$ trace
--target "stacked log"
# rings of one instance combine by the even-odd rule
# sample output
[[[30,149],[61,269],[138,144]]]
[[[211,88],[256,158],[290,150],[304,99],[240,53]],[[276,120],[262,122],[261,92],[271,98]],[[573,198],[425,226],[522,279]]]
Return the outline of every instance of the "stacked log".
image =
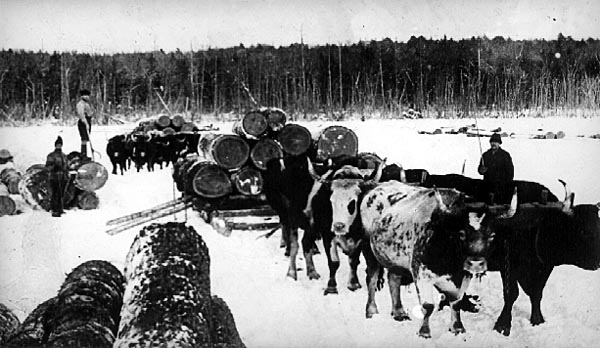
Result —
[[[14,168],[9,167],[4,169],[0,172],[0,182],[7,186],[10,194],[18,194],[18,184],[21,179],[21,174]]]
[[[199,155],[206,160],[214,162],[220,167],[229,171],[240,169],[248,160],[250,151],[250,146],[240,135],[229,134],[208,133],[201,136],[199,141],[198,150]]]
[[[281,130],[277,136],[277,141],[281,144],[283,151],[287,154],[294,156],[300,155],[306,153],[312,145],[312,139],[310,131],[306,128],[297,124],[286,124]]]
[[[231,175],[230,179],[237,192],[243,195],[252,196],[257,195],[262,192],[263,184],[263,179],[262,175],[260,171],[250,166],[246,166],[238,171]]]
[[[244,138],[249,139],[257,139],[265,135],[268,129],[267,117],[264,113],[259,110],[252,110],[244,115],[241,120],[234,123],[232,131],[236,134]]]
[[[9,194],[9,190],[7,186],[0,182],[0,216],[9,215],[15,215],[17,208],[16,204]]]
[[[0,345],[3,345],[8,339],[11,336],[16,332],[20,323],[18,319],[12,312],[9,308],[4,305],[5,304],[0,303]]]
[[[86,210],[91,210],[99,208],[99,198],[97,194],[93,191],[80,191],[76,197],[76,204],[79,209]]]
[[[125,268],[126,284],[124,302],[121,311],[121,322],[114,347],[154,347],[161,346],[184,347],[212,347],[216,346],[243,347],[230,312],[222,301],[211,298],[210,287],[210,260],[207,246],[193,228],[181,223],[167,223],[165,224],[153,224],[142,229],[133,242],[126,259]]]
[[[358,153],[358,137],[352,130],[346,127],[338,125],[335,125],[324,128],[315,135],[316,159],[320,161],[325,161],[331,158],[337,158],[343,156],[356,156]]]
[[[224,196],[232,192],[232,187],[231,182],[227,174],[223,169],[213,162],[202,160],[195,156],[191,156],[184,159],[180,159],[174,166],[173,174],[173,178],[179,191],[194,196],[198,195],[205,198],[216,198]]]
[[[124,285],[124,278],[120,271],[107,261],[92,260],[84,263],[75,268],[67,277],[63,283],[57,295],[41,304],[32,312],[9,339],[7,343],[8,347],[91,347],[95,348],[106,347],[112,347],[120,323],[120,309],[123,303]]]
[[[254,144],[251,150],[250,154],[250,158],[252,162],[258,169],[262,170],[266,170],[268,161],[274,158],[281,158],[284,156],[282,146],[278,142],[272,139],[268,138],[263,138]]]

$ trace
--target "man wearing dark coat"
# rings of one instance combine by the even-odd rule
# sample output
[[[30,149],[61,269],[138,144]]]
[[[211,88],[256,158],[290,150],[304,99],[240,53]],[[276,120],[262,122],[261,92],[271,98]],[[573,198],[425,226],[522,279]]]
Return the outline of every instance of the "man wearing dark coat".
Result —
[[[487,203],[494,204],[503,204],[510,203],[513,192],[514,184],[513,185],[514,169],[512,159],[509,153],[501,148],[502,141],[501,137],[498,133],[494,133],[490,139],[490,149],[483,154],[478,169],[479,174],[483,175],[484,189],[488,198]]]
[[[46,165],[45,165],[48,171],[48,183],[49,193],[51,196],[51,209],[53,217],[59,217],[64,213],[63,208],[63,196],[65,188],[68,183],[69,177],[68,161],[66,156],[62,150],[63,143],[62,139],[59,135],[55,142],[55,150],[47,155]]]

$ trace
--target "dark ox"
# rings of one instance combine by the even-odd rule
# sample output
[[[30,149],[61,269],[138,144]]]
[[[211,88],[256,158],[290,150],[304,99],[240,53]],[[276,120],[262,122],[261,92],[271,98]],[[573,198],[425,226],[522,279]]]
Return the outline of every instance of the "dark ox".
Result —
[[[481,228],[481,223],[485,215],[480,217],[475,213],[469,211],[464,203],[464,195],[456,190],[446,189],[437,190],[417,187],[394,181],[390,181],[381,184],[363,196],[358,215],[351,214],[347,204],[348,200],[357,198],[343,188],[337,187],[347,192],[343,195],[334,192],[331,197],[345,197],[339,201],[332,199],[334,209],[333,216],[342,216],[339,221],[334,220],[332,227],[338,222],[359,220],[365,232],[364,244],[371,246],[362,248],[367,264],[367,279],[369,294],[366,309],[367,319],[378,313],[374,295],[379,281],[377,275],[381,266],[388,269],[388,279],[393,308],[391,313],[394,319],[400,321],[409,319],[400,299],[400,286],[414,281],[416,286],[424,317],[419,333],[423,337],[430,337],[429,319],[435,307],[434,294],[433,290],[437,289],[450,303],[452,319],[451,331],[458,333],[465,331],[460,318],[460,303],[473,275],[482,275],[487,269],[486,257],[494,235]],[[343,235],[343,229],[333,228]]]
[[[289,244],[289,251],[290,261],[287,276],[297,280],[296,257],[299,249],[298,238],[298,228],[303,229],[302,246],[306,262],[306,269],[309,279],[319,279],[320,275],[316,271],[313,260],[313,245],[318,236],[313,230],[310,222],[304,212],[312,188],[315,181],[309,172],[310,159],[306,156],[291,156],[281,160],[272,158],[267,164],[267,168],[263,175],[264,183],[263,190],[270,205],[278,214],[282,228],[282,237],[286,244]]]
[[[488,228],[498,236],[494,243],[500,246],[490,260],[490,271],[501,271],[503,286],[504,306],[493,328],[504,335],[510,335],[512,317],[511,310],[519,294],[518,284],[530,298],[531,306],[531,314],[530,321],[533,326],[545,322],[541,310],[541,300],[544,287],[554,267],[565,264],[574,265],[586,270],[597,270],[600,266],[600,218],[599,214],[600,204],[584,204],[572,206],[573,195],[567,192],[562,208],[535,204],[520,204],[516,213],[511,219],[492,219]]]
[[[127,145],[127,140],[125,135],[116,135],[108,140],[106,151],[108,155],[113,167],[112,174],[117,174],[117,167],[120,171],[122,176],[127,169],[127,162],[130,156],[129,149]]]

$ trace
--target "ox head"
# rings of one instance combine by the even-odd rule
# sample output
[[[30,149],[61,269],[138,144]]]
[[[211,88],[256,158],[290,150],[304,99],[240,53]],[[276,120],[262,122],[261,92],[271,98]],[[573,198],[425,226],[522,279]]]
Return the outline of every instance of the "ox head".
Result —
[[[361,171],[355,167],[349,166],[344,166],[333,173],[331,183],[331,194],[330,199],[332,207],[332,220],[331,231],[338,235],[346,235],[357,217],[360,200],[364,191],[372,188],[379,183],[385,163],[385,159],[371,174],[365,177]]]
[[[494,219],[511,219],[517,210],[517,193],[515,189],[509,208],[492,209],[492,207],[484,206],[473,207],[462,202],[463,194],[459,194],[460,200],[451,197],[457,195],[456,190],[440,190],[440,194],[437,195],[442,216],[442,228],[456,237],[462,259],[462,267],[468,277],[474,276],[482,276],[487,270],[487,259],[489,256],[495,236],[495,232],[490,226],[490,222]],[[444,203],[447,201],[452,202],[455,206],[449,206]]]

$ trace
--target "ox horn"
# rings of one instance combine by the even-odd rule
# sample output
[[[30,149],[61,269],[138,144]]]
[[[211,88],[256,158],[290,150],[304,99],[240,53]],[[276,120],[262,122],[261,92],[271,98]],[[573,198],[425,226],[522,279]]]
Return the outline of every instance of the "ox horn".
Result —
[[[382,175],[383,169],[386,163],[387,159],[387,157],[383,159],[381,163],[379,163],[374,173],[374,176],[367,182],[371,184],[376,184],[380,182]]]
[[[441,210],[445,212],[449,212],[449,210],[445,203],[444,203],[441,195],[436,187],[434,186],[433,188],[435,196],[439,203],[440,207]]]
[[[320,177],[314,168],[314,167],[310,159],[307,156],[307,164],[309,173],[313,179],[313,180],[318,181],[324,181],[333,173],[333,169],[330,169],[325,173],[321,176]]]
[[[516,212],[517,210],[518,202],[518,198],[517,189],[515,186],[513,195],[511,199],[510,207],[509,207],[508,211],[501,215],[502,218],[512,218]]]
[[[563,185],[565,189],[565,197],[562,210],[567,213],[571,211],[573,202],[573,194],[572,194],[570,189],[566,183],[566,182],[560,179],[559,180]]]

